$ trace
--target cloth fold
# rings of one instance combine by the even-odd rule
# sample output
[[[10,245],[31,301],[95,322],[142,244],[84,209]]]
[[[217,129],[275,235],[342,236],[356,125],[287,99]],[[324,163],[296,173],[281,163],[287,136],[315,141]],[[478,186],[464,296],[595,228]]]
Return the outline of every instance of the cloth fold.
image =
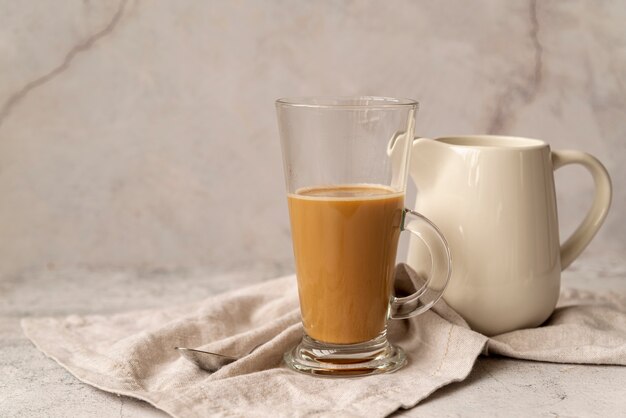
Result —
[[[287,369],[282,362],[282,354],[296,344],[302,335],[298,305],[296,279],[291,275],[220,295],[183,307],[139,311],[107,316],[96,315],[59,318],[26,318],[21,321],[24,332],[42,352],[56,361],[80,380],[103,390],[144,400],[176,417],[235,416],[386,416],[400,408],[411,408],[440,387],[467,378],[479,354],[500,355],[523,359],[559,362],[626,365],[626,300],[618,295],[566,290],[562,292],[559,307],[544,326],[500,335],[490,339],[469,329],[464,320],[441,300],[432,310],[410,320],[390,321],[389,339],[404,348],[409,358],[408,365],[396,373],[348,379],[317,378],[299,374]],[[202,371],[178,356],[174,346],[194,347],[239,356],[260,343],[265,343],[252,353],[212,374]]]

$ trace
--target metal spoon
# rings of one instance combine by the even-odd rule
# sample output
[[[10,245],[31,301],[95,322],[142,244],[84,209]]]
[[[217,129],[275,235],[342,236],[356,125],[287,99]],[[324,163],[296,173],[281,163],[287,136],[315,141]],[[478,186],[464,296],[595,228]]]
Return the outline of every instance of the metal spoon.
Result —
[[[179,353],[182,356],[194,364],[201,369],[212,373],[229,364],[251,353],[263,344],[259,344],[251,349],[250,351],[239,358],[207,351],[183,347],[174,347]]]

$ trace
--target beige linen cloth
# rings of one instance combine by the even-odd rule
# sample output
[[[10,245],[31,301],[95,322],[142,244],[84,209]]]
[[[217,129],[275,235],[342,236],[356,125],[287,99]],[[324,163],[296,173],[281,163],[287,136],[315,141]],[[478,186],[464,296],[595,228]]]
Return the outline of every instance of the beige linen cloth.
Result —
[[[71,316],[63,318],[29,318],[22,321],[24,331],[40,350],[64,367],[80,380],[103,390],[144,400],[176,417],[237,416],[320,416],[383,417],[400,408],[411,408],[442,386],[465,379],[480,353],[543,361],[626,365],[626,299],[616,294],[601,295],[573,290],[563,290],[558,308],[544,326],[505,334],[490,339],[469,329],[463,319],[441,301],[431,311],[410,320],[390,322],[390,339],[405,349],[409,359],[408,365],[396,373],[348,379],[317,378],[296,373],[286,368],[282,360],[283,353],[297,343],[302,336],[295,276],[288,276],[214,297],[190,306],[133,312],[109,316]],[[233,355],[245,353],[259,343],[265,343],[250,355],[212,374],[200,370],[180,357],[173,346],[197,347]]]

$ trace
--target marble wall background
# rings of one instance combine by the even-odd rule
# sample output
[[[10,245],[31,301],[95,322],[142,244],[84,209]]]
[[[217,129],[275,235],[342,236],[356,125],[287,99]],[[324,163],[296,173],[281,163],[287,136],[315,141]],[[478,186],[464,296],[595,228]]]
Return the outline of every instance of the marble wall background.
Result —
[[[95,268],[240,270],[261,267],[283,271],[291,269],[291,250],[273,100],[279,96],[367,94],[412,97],[422,102],[417,131],[426,136],[466,133],[498,133],[544,138],[556,148],[576,148],[593,153],[605,163],[614,180],[614,206],[605,226],[583,257],[622,257],[626,250],[626,78],[626,1],[593,1],[315,1],[106,1],[20,2],[0,0],[0,274],[7,276],[39,269],[52,270],[75,266]],[[557,176],[562,234],[572,231],[591,202],[592,182],[582,168],[563,168]]]

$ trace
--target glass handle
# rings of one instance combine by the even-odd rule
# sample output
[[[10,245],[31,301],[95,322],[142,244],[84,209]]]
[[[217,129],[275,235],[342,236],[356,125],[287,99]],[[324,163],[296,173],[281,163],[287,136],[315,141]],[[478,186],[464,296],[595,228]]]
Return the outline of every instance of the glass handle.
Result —
[[[390,309],[390,319],[403,319],[418,315],[430,309],[441,297],[449,281],[451,273],[451,258],[448,245],[444,237],[437,227],[428,219],[419,213],[405,208],[402,216],[401,231],[407,231],[419,238],[428,248],[432,262],[431,272],[424,279],[424,284],[414,293],[405,297],[393,297]],[[407,226],[408,217],[414,218]]]

